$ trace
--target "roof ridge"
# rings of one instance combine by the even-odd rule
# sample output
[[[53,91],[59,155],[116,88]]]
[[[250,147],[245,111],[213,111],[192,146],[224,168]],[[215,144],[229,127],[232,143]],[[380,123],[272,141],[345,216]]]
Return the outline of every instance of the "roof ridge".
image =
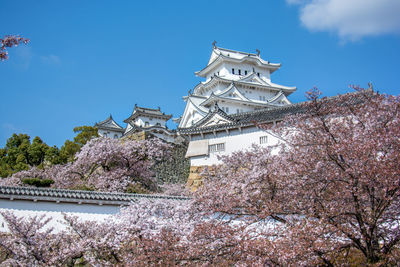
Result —
[[[106,123],[110,121],[114,122],[119,128],[120,129],[125,129],[121,126],[113,119],[111,113],[110,116],[106,119],[100,122],[96,123],[95,122],[95,127],[97,126],[101,126]],[[107,127],[109,126],[105,126],[103,127]]]
[[[47,197],[59,197],[67,199],[93,199],[90,197],[99,196],[98,200],[104,200],[113,201],[110,197],[114,197],[139,198],[147,198],[176,199],[180,199],[182,200],[191,198],[183,196],[172,196],[153,194],[137,194],[117,192],[91,191],[51,188],[22,187],[16,186],[0,186],[0,195],[20,195],[36,197],[36,196]],[[115,201],[119,201],[121,199],[114,199]],[[59,195],[61,192],[62,196]]]
[[[157,109],[144,107],[141,107],[135,104],[135,108],[142,109],[151,110],[156,111],[160,111],[161,113],[160,107],[157,107]]]
[[[229,49],[216,46],[215,47],[214,49],[224,50],[224,51],[237,53],[245,55],[259,56],[255,53],[246,52],[235,50]]]

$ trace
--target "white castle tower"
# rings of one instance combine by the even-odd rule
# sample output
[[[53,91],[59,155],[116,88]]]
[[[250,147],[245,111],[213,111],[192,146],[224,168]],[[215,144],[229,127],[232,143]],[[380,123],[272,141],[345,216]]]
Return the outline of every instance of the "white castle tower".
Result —
[[[117,139],[123,136],[124,130],[112,117],[111,113],[110,116],[105,120],[95,124],[94,126],[98,128],[98,132],[99,136],[103,137],[107,137]]]
[[[264,60],[260,56],[260,52],[258,49],[256,54],[242,52],[221,48],[216,46],[214,40],[211,56],[206,67],[194,74],[207,80],[201,82],[190,91],[188,96],[183,97],[186,103],[186,107],[183,114],[176,122],[179,122],[179,128],[187,128],[194,125],[208,114],[210,110],[217,105],[221,109],[227,114],[233,114],[257,110],[262,108],[275,107],[291,104],[287,97],[296,90],[296,87],[289,87],[276,84],[271,82],[271,73],[279,69],[281,65]]]

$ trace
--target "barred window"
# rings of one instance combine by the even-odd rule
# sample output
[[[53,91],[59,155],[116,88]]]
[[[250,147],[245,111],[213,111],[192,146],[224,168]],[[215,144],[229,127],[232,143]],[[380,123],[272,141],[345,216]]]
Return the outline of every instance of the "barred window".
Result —
[[[261,136],[260,139],[260,144],[264,144],[268,143],[268,136]]]
[[[216,152],[226,151],[225,150],[225,143],[221,143],[217,144],[209,145],[209,153]]]

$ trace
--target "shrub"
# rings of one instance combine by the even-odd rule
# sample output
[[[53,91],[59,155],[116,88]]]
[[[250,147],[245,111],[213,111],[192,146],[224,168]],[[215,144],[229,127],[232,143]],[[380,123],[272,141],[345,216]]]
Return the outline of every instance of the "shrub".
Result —
[[[55,182],[51,179],[47,179],[33,178],[26,178],[21,181],[25,184],[26,184],[38,187],[49,187]]]

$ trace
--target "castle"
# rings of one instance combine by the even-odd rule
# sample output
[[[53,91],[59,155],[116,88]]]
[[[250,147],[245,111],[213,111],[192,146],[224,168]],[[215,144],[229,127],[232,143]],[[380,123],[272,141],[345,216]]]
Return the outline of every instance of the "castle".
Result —
[[[296,88],[272,83],[271,74],[280,68],[281,64],[273,63],[261,58],[259,49],[256,53],[243,52],[217,47],[214,41],[210,58],[207,65],[201,70],[194,73],[198,76],[206,79],[193,88],[183,99],[187,104],[182,115],[173,121],[178,124],[178,130],[171,130],[167,128],[166,123],[172,116],[161,112],[160,108],[155,109],[140,107],[136,105],[130,117],[123,121],[128,125],[124,128],[114,121],[111,115],[105,120],[95,124],[99,131],[100,136],[115,138],[143,133],[160,138],[168,142],[181,142],[183,138],[177,138],[180,136],[190,140],[192,130],[218,124],[224,124],[230,122],[230,116],[235,116],[259,110],[267,110],[292,105],[287,97],[296,90]],[[210,122],[210,115],[217,110],[219,110],[218,116],[214,116]]]
[[[227,155],[235,151],[249,148],[254,144],[263,145],[273,145],[277,143],[277,139],[266,131],[257,127],[256,123],[274,123],[280,120],[287,114],[296,112],[297,106],[292,104],[288,98],[297,88],[281,85],[271,82],[271,74],[280,68],[281,64],[273,63],[261,58],[259,49],[256,53],[243,52],[217,47],[214,41],[208,64],[201,70],[194,74],[205,79],[194,87],[183,100],[187,103],[182,115],[173,121],[178,124],[177,130],[169,130],[166,126],[166,122],[172,117],[163,113],[158,109],[143,108],[136,105],[131,116],[123,121],[128,124],[125,129],[120,126],[110,117],[104,121],[96,124],[100,135],[115,138],[134,136],[142,136],[142,139],[146,138],[145,134],[158,137],[168,142],[177,143],[185,139],[189,142],[186,157],[190,159],[191,167],[188,184],[195,187],[201,183],[199,174],[204,167],[220,163],[218,156]]]

